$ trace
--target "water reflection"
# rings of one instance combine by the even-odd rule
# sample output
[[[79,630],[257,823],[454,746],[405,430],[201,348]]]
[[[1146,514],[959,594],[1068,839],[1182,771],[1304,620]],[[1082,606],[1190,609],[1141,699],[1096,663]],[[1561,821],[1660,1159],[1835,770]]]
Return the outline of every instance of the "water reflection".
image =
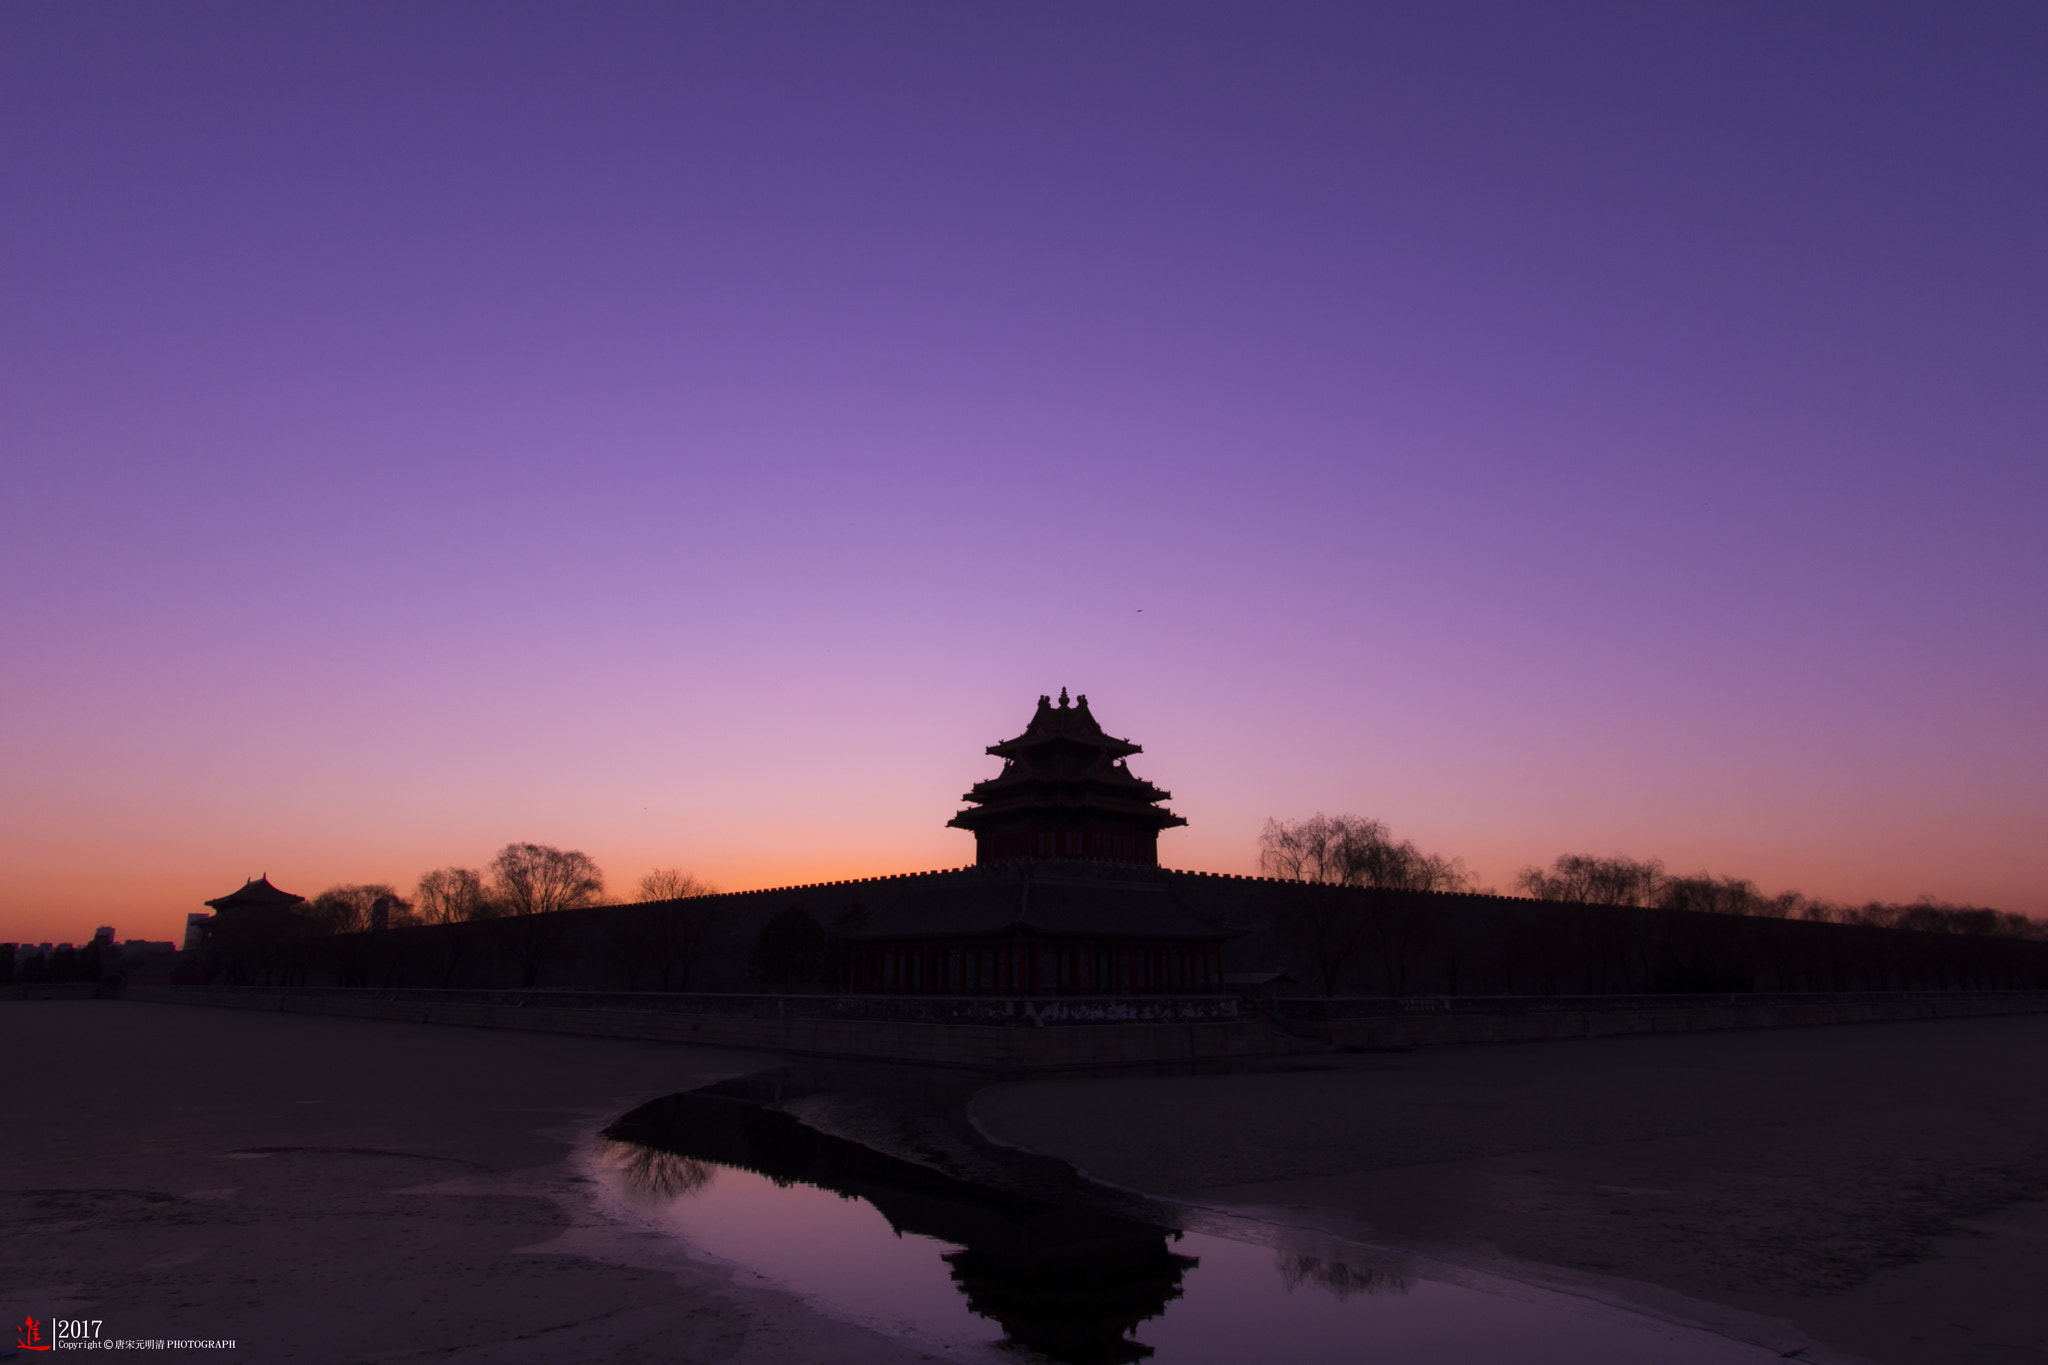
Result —
[[[1326,1291],[1342,1303],[1358,1295],[1407,1292],[1406,1277],[1384,1269],[1361,1268],[1346,1263],[1326,1260],[1312,1256],[1282,1252],[1276,1256],[1275,1265],[1282,1283],[1290,1293],[1306,1285]]]
[[[880,1212],[896,1235],[917,1234],[960,1248],[941,1255],[970,1312],[1001,1325],[1006,1341],[1067,1365],[1121,1365],[1150,1358],[1154,1349],[1131,1338],[1140,1323],[1159,1317],[1182,1292],[1182,1278],[1200,1262],[1170,1249],[1179,1234],[1157,1226],[1020,1197],[966,1182],[814,1130],[788,1115],[741,1100],[700,1092],[667,1097],[629,1113],[605,1132],[607,1161],[626,1184],[644,1197],[684,1200],[708,1187],[719,1166],[754,1172],[782,1186],[802,1183],[866,1202]],[[1329,1283],[1305,1271],[1304,1282]]]
[[[818,1131],[770,1105],[787,1097],[729,1081],[717,1090],[672,1096],[633,1111],[606,1131],[597,1170],[605,1197],[638,1204],[634,1214],[687,1238],[693,1245],[879,1329],[950,1350],[998,1347],[1007,1355],[1069,1364],[1236,1365],[1247,1360],[1285,1360],[1296,1365],[1625,1365],[1762,1365],[1780,1353],[1566,1292],[1461,1271],[1464,1285],[1416,1269],[1414,1258],[1368,1247],[1337,1259],[1328,1240],[1300,1240],[1278,1254],[1259,1236],[1238,1241],[1207,1231],[1173,1232],[1083,1189],[1066,1198],[1058,1178],[1025,1162],[1010,1174],[1036,1198],[969,1183]]]
[[[1140,1323],[1161,1315],[1170,1301],[1181,1297],[1181,1277],[1200,1261],[1169,1251],[1163,1232],[1148,1238],[1087,1249],[1069,1247],[1050,1254],[1011,1256],[970,1247],[944,1256],[972,1312],[1001,1324],[1008,1340],[1070,1365],[1119,1365],[1152,1357],[1154,1349],[1131,1338]]]
[[[715,1175],[716,1167],[710,1163],[659,1148],[627,1142],[608,1141],[608,1153],[627,1186],[642,1195],[658,1199],[674,1199],[697,1193],[707,1187]]]

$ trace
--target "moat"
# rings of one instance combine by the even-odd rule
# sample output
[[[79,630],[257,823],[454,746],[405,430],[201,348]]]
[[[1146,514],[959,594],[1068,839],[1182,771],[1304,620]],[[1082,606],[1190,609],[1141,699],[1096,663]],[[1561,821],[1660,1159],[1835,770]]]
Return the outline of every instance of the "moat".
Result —
[[[599,1139],[590,1165],[615,1216],[660,1227],[701,1253],[759,1275],[838,1317],[969,1358],[991,1352],[1077,1365],[1146,1361],[1192,1365],[1265,1359],[1305,1362],[1554,1362],[1575,1365],[1653,1360],[1679,1365],[1768,1360],[1776,1353],[1582,1299],[1504,1282],[1493,1292],[1427,1278],[1397,1255],[1362,1246],[1342,1256],[1279,1250],[1248,1223],[1246,1240],[1106,1212],[1098,1200],[1068,1202],[972,1183],[807,1126],[789,1114],[716,1086],[654,1101],[621,1118]]]

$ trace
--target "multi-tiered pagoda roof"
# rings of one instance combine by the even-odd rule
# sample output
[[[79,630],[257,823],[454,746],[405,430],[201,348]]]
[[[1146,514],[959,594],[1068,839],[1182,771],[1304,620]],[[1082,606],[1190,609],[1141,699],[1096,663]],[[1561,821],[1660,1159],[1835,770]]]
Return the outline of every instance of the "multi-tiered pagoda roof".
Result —
[[[1131,773],[1126,761],[1143,747],[1107,734],[1090,711],[1085,694],[1070,702],[1063,688],[1056,706],[1049,696],[1040,696],[1035,714],[1022,734],[987,748],[986,752],[1005,760],[1001,774],[975,785],[962,799],[973,804],[947,823],[976,833],[978,862],[987,863],[1023,858],[1084,858],[1157,865],[1158,832],[1187,822],[1162,806],[1171,794]]]

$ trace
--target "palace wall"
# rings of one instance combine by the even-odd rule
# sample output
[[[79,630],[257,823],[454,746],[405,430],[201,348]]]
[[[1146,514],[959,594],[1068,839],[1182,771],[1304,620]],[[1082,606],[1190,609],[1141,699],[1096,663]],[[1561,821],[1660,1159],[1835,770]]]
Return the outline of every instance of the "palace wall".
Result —
[[[1284,996],[1537,996],[1705,993],[2048,989],[2048,942],[1456,894],[1340,891],[1269,879],[1085,864],[1058,864],[1062,871],[1164,880],[1194,917],[1231,935],[1223,945],[1224,971],[1240,977],[1281,976],[1268,984],[1239,983],[1234,990]],[[606,991],[659,990],[659,946],[649,947],[650,906],[613,906],[538,917],[297,940],[214,957],[210,979],[228,984],[483,989],[520,988],[530,962],[535,987]],[[692,961],[686,989],[695,992],[756,992],[790,988],[749,978],[748,958],[764,923],[794,905],[829,929],[883,908],[906,889],[928,890],[983,874],[969,868],[717,895],[654,907],[706,921],[711,939]]]

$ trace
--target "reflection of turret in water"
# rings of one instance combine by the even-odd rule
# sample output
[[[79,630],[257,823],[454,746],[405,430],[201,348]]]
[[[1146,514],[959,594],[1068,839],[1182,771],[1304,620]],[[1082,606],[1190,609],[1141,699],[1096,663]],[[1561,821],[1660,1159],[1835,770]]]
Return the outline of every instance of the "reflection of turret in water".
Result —
[[[1180,1279],[1197,1261],[1169,1250],[1167,1229],[1018,1196],[960,1180],[808,1127],[792,1116],[742,1100],[694,1092],[659,1099],[619,1119],[604,1135],[622,1148],[621,1172],[634,1186],[655,1197],[685,1197],[700,1185],[691,1168],[707,1161],[749,1170],[782,1184],[801,1182],[864,1200],[881,1212],[895,1231],[916,1233],[965,1248],[944,1256],[972,1312],[1001,1324],[1010,1340],[1068,1365],[1121,1365],[1150,1357],[1152,1350],[1127,1335],[1181,1294]]]
[[[1143,1322],[1160,1315],[1168,1303],[1181,1296],[1181,1277],[1198,1264],[1198,1259],[1169,1251],[1165,1235],[1155,1229],[1147,1236],[1035,1256],[1021,1256],[971,1247],[945,1256],[972,1312],[1001,1324],[1010,1340],[1068,1365],[1124,1365],[1150,1357],[1154,1349],[1128,1336]]]

